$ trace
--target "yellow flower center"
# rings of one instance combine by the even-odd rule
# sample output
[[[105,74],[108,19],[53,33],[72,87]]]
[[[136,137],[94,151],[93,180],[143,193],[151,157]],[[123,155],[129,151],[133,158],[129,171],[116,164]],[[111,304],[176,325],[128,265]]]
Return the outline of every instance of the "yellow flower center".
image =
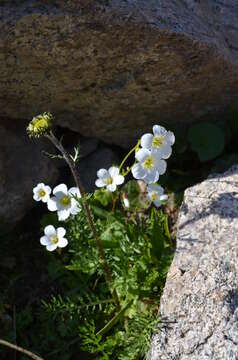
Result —
[[[113,182],[112,178],[110,177],[108,177],[105,182],[106,182],[107,185],[111,185]]]
[[[152,201],[156,201],[158,198],[158,194],[157,193],[153,193],[151,196]]]
[[[153,146],[157,148],[159,148],[163,145],[164,141],[164,140],[163,136],[159,135],[156,135],[153,140],[152,143]]]
[[[35,131],[37,131],[43,129],[48,128],[48,121],[46,119],[42,118],[38,120],[33,124],[34,130]]]
[[[46,193],[42,188],[39,193],[40,197],[44,197],[46,194]]]
[[[144,168],[148,169],[149,170],[153,168],[154,167],[154,163],[155,163],[153,158],[152,156],[148,156],[144,162]]]
[[[53,237],[52,235],[50,239],[52,244],[57,244],[59,240],[57,236],[55,235],[53,235]]]
[[[60,201],[63,206],[67,206],[71,204],[71,198],[69,196],[66,196],[62,197]]]

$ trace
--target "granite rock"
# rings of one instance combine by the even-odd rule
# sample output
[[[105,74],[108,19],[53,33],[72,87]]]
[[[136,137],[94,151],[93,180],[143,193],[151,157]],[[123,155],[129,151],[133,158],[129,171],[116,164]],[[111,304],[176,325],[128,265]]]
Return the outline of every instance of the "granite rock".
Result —
[[[148,360],[238,360],[238,354],[238,166],[234,166],[223,174],[213,175],[205,181],[186,190],[178,221],[177,247],[174,259],[168,274],[165,288],[161,299],[160,316],[160,328],[153,338],[152,346],[148,356]]]
[[[209,0],[205,1],[191,0],[109,0],[33,0],[11,1],[2,0],[0,6],[0,115],[19,121],[29,118],[45,111],[51,111],[61,126],[65,126],[86,136],[99,138],[106,142],[128,147],[145,131],[150,129],[152,124],[158,122],[167,125],[173,122],[185,124],[211,114],[219,113],[230,103],[236,102],[238,91],[238,4],[236,0]]]

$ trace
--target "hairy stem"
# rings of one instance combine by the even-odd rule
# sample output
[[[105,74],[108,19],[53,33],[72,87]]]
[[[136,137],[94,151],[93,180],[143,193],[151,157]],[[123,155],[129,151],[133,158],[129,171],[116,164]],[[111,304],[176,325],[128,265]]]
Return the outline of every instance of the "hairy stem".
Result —
[[[0,344],[7,347],[11,348],[20,352],[24,354],[29,356],[31,358],[35,360],[44,360],[44,359],[38,356],[30,351],[27,350],[21,347],[11,343],[2,339],[0,339]]]
[[[60,152],[68,165],[70,169],[76,184],[81,194],[83,206],[88,220],[88,222],[97,246],[99,255],[102,261],[103,266],[106,279],[110,286],[112,287],[113,282],[108,263],[107,262],[103,248],[101,240],[98,235],[95,227],[90,209],[86,198],[85,193],[78,174],[75,163],[72,159],[59,140],[55,136],[52,131],[50,134],[46,136],[54,145]],[[114,299],[117,310],[121,309],[118,296],[116,289],[112,289],[112,295]]]

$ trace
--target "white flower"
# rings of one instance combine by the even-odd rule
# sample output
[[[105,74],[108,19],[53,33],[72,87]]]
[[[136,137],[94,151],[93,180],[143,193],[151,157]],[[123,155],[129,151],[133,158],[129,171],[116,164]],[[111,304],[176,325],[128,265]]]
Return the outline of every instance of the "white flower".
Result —
[[[66,238],[64,238],[65,233],[66,235],[66,230],[62,227],[60,227],[56,229],[55,228],[53,225],[49,225],[45,227],[44,232],[45,235],[44,236],[40,238],[40,243],[45,246],[48,251],[54,251],[57,247],[62,248],[66,246],[67,246],[68,242]]]
[[[124,178],[123,176],[119,174],[119,168],[115,167],[110,167],[109,170],[103,169],[98,170],[97,173],[98,178],[95,183],[97,187],[105,187],[106,185],[106,189],[110,191],[110,192],[114,192],[116,190],[117,186],[118,185],[122,185],[120,184],[124,183]]]
[[[175,140],[175,137],[173,133],[174,132],[168,131],[163,127],[158,125],[154,125],[153,128],[153,134],[148,133],[143,135],[141,138],[141,144],[142,148],[149,149],[149,150],[153,149],[159,152],[160,157],[164,159],[168,159],[170,156],[172,152],[172,148],[170,147],[174,144]]]
[[[48,204],[48,209],[51,211],[57,211],[59,221],[66,220],[72,213],[72,215],[76,215],[81,209],[78,203],[74,197],[72,195],[76,196],[80,199],[81,195],[78,188],[74,187],[73,187],[68,190],[66,185],[64,184],[60,184],[54,188],[53,193],[55,196],[49,199]]]
[[[140,179],[147,183],[147,184],[154,183],[158,181],[160,175],[164,174],[166,170],[166,162],[160,158],[160,154],[156,151],[152,149],[151,151],[143,148],[138,151],[137,151],[135,156],[138,161],[132,168],[132,173],[135,179]]]
[[[45,183],[40,183],[34,188],[33,189],[33,199],[36,201],[42,201],[44,203],[48,202],[48,201],[50,197],[51,191],[51,187],[44,184]]]
[[[147,196],[150,201],[153,202],[156,207],[160,207],[162,202],[168,199],[168,197],[165,193],[164,195],[164,189],[160,186],[156,184],[151,184],[147,186],[147,192],[148,192]]]

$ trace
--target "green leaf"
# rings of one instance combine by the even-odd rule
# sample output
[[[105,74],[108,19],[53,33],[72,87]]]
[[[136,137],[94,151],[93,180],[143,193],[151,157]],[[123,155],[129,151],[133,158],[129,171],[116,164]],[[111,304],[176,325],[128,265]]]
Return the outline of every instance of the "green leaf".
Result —
[[[112,199],[113,197],[112,192],[105,190],[95,190],[94,195],[95,200],[99,201],[101,205],[105,207],[112,203]]]
[[[199,158],[201,162],[203,162],[214,159],[222,153],[224,149],[225,142],[225,138],[224,133],[220,128],[213,124],[208,122],[204,123],[196,124],[191,126],[188,132],[188,139],[191,145],[191,149],[197,153]]]

